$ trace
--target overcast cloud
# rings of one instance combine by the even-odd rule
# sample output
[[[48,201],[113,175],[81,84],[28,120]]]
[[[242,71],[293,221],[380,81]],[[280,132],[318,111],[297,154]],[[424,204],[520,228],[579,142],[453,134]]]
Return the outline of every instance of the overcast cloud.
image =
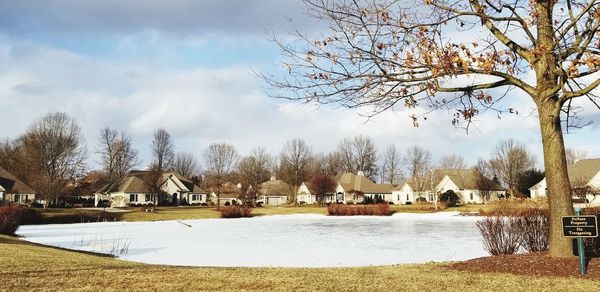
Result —
[[[355,111],[334,108],[289,104],[267,97],[262,88],[264,84],[251,71],[274,72],[279,55],[275,45],[269,42],[264,28],[282,33],[291,28],[286,18],[292,18],[298,29],[314,32],[322,27],[302,14],[297,1],[183,1],[136,0],[132,1],[0,1],[0,137],[16,138],[36,118],[48,112],[63,111],[76,118],[85,133],[90,154],[96,150],[100,128],[109,127],[130,133],[142,157],[144,167],[150,162],[150,142],[153,129],[166,128],[174,137],[176,150],[190,152],[200,158],[205,147],[212,142],[228,142],[234,144],[242,154],[248,154],[254,147],[266,147],[269,152],[277,154],[287,139],[304,138],[316,152],[331,152],[342,138],[360,134],[372,136],[381,152],[388,144],[395,144],[402,150],[412,145],[419,145],[431,151],[435,158],[454,153],[464,156],[470,163],[488,155],[499,140],[512,137],[526,144],[537,156],[541,168],[541,147],[537,118],[532,114],[533,104],[527,99],[513,98],[509,102],[521,111],[518,116],[503,116],[501,120],[493,113],[482,114],[468,134],[450,125],[451,116],[445,111],[434,113],[418,128],[414,128],[406,111],[388,112],[367,121]],[[567,146],[585,150],[591,155],[600,156],[596,139],[598,127],[594,125],[566,136]],[[97,167],[95,154],[90,156],[90,167]],[[598,113],[589,111],[587,117],[598,120]]]

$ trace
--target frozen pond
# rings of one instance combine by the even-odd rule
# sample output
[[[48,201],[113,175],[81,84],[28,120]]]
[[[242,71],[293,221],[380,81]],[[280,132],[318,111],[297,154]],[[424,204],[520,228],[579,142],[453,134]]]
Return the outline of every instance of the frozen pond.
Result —
[[[487,255],[481,242],[481,237],[475,225],[477,217],[465,217],[452,213],[431,214],[397,214],[387,217],[356,216],[352,217],[331,217],[314,214],[270,216],[236,219],[216,219],[146,222],[120,222],[25,226],[19,228],[17,234],[32,242],[72,249],[109,253],[126,260],[156,264],[203,266],[253,267],[341,267],[465,260]]]

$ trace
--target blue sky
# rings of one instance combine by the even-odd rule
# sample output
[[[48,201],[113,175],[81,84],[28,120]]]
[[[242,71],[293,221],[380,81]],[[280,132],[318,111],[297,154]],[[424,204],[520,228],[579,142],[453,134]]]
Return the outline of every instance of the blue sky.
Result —
[[[461,129],[452,127],[450,113],[436,112],[419,128],[414,128],[407,112],[387,112],[368,121],[357,111],[288,103],[270,98],[264,92],[264,83],[254,76],[253,72],[280,72],[280,52],[271,40],[271,32],[284,38],[293,27],[306,32],[317,32],[326,26],[303,15],[296,0],[227,1],[155,0],[119,1],[115,0],[95,1],[60,0],[39,1],[20,0],[0,2],[0,137],[16,138],[36,118],[50,111],[64,111],[76,118],[85,135],[90,156],[90,167],[97,167],[95,155],[99,130],[106,126],[130,133],[142,158],[142,166],[149,164],[151,133],[156,128],[166,128],[173,136],[177,151],[190,152],[200,159],[204,148],[212,142],[228,142],[234,144],[243,156],[256,147],[264,147],[273,154],[277,154],[287,139],[304,138],[316,152],[331,152],[342,138],[359,134],[370,135],[381,150],[393,143],[402,151],[412,145],[419,145],[431,151],[435,159],[448,154],[460,154],[472,163],[479,157],[487,157],[499,140],[511,137],[523,143],[537,156],[541,168],[541,140],[532,102],[518,94],[508,102],[519,109],[520,116],[498,118],[492,114],[483,114],[468,135]],[[595,123],[566,136],[567,147],[588,151],[589,156],[600,157],[598,141],[598,113],[588,115]]]

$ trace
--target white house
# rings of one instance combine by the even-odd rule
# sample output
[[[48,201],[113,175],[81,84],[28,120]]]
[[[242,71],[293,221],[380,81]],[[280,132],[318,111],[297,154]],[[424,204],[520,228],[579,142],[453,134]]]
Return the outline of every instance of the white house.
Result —
[[[574,163],[567,166],[567,169],[572,188],[588,186],[593,188],[600,189],[600,158],[596,158],[594,159],[585,159],[579,160]],[[529,189],[530,191],[530,197],[533,199],[541,197],[548,197],[546,178],[544,178]],[[600,199],[598,199],[593,194],[589,193],[585,195],[586,201],[593,205],[600,205]]]
[[[152,182],[154,179],[149,171],[132,171],[115,186],[107,186],[95,194],[96,206],[100,199],[109,199],[111,207],[122,207],[140,205],[145,205],[157,203],[160,205],[175,205],[182,204],[197,205],[206,203],[207,197],[207,193],[190,180],[175,172],[163,172],[157,180],[157,185],[161,191],[157,198],[152,198],[152,189],[154,186]]]
[[[277,180],[274,176],[270,180],[261,184],[258,189],[258,196],[257,202],[261,202],[266,205],[277,206],[284,205],[288,203],[289,195],[293,193],[292,188],[285,182],[281,180]]]
[[[35,201],[35,191],[30,187],[26,184],[3,168],[0,166],[0,200],[10,202],[22,204],[27,204],[31,203]]]
[[[499,185],[488,178],[483,177],[479,177],[475,171],[470,169],[436,169],[429,174],[420,178],[412,178],[403,184],[394,189],[392,193],[392,199],[395,204],[413,204],[420,200],[428,202],[433,202],[437,200],[439,195],[449,190],[451,190],[458,195],[462,203],[475,203],[480,204],[486,201],[496,199],[505,192]],[[481,188],[489,188],[486,190]]]
[[[318,203],[318,199],[315,190],[314,186],[309,182],[304,182],[298,187],[297,198],[297,204],[314,204]],[[335,201],[335,193],[325,194],[325,196],[323,199],[324,203],[330,203]]]
[[[335,201],[343,203],[362,203],[366,198],[370,198],[374,199],[378,197],[388,202],[393,202],[392,191],[395,186],[391,184],[378,184],[366,178],[361,170],[356,175],[352,173],[345,173],[339,176],[337,179],[338,184],[336,188],[336,194]]]
[[[505,192],[499,185],[488,178],[478,176],[477,172],[471,169],[446,169],[442,170],[439,170],[439,174],[443,176],[439,183],[437,184],[435,189],[436,193],[441,194],[449,190],[451,190],[458,195],[462,203],[471,204],[481,204],[488,201],[497,199],[504,196]],[[487,181],[484,183],[479,183],[478,181],[483,179]],[[483,189],[485,185],[487,189]]]

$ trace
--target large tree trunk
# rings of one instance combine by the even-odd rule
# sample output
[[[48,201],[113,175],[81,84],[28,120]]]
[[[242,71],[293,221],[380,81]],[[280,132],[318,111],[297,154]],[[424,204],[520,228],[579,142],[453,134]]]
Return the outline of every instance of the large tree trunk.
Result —
[[[574,215],[572,201],[571,189],[567,171],[567,164],[565,156],[565,150],[560,120],[560,105],[555,100],[541,101],[538,105],[539,118],[542,137],[545,171],[547,183],[547,192],[549,207],[549,224],[550,228],[549,241],[549,255],[553,257],[567,257],[572,256],[572,240],[563,236],[562,229],[561,216]]]

